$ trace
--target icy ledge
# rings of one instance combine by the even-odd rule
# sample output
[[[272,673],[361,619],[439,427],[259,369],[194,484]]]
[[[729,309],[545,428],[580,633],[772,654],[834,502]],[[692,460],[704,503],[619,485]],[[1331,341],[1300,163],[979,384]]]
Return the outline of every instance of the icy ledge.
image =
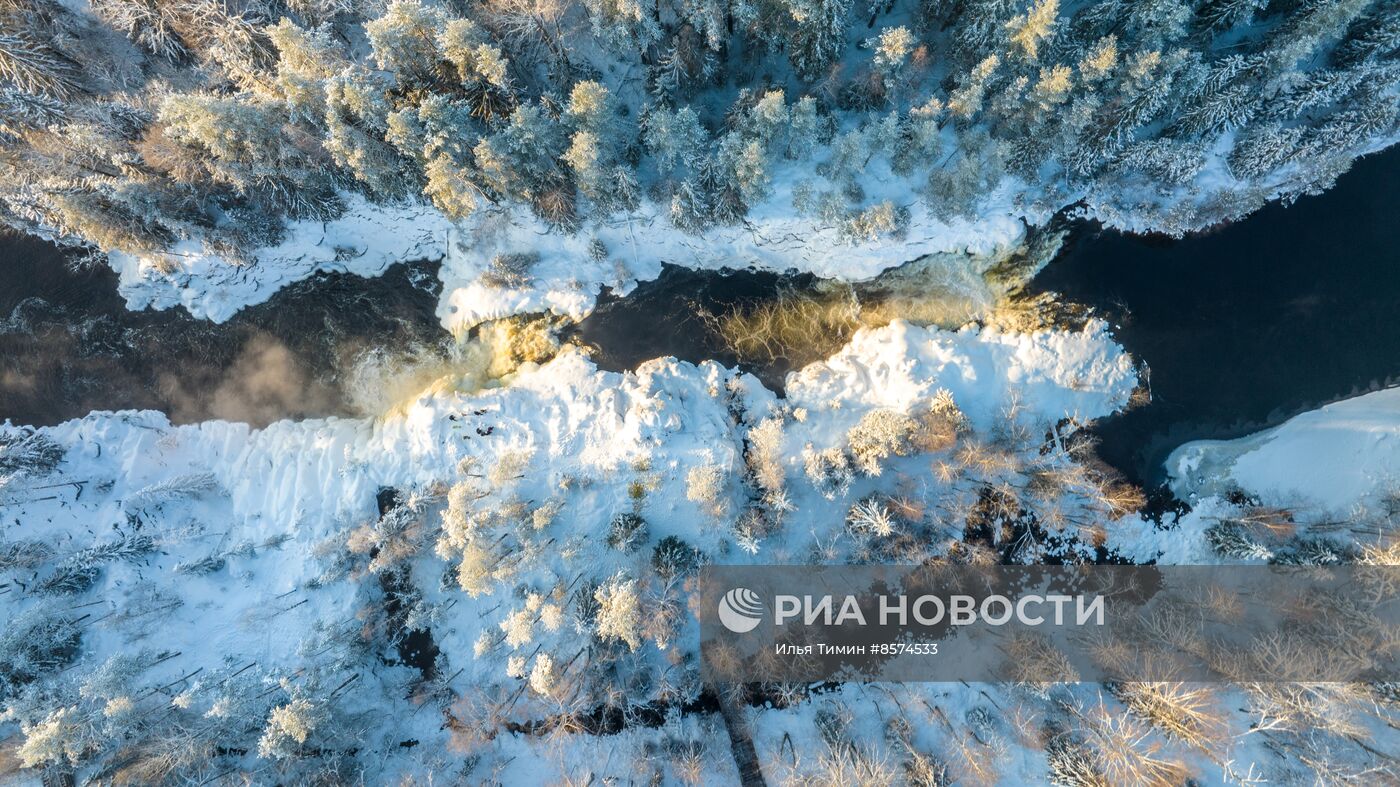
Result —
[[[532,474],[547,494],[550,480],[564,474],[607,475],[644,456],[665,458],[652,463],[684,473],[704,456],[738,467],[743,429],[729,413],[736,396],[751,422],[781,403],[807,413],[787,434],[786,460],[797,477],[803,445],[838,445],[855,422],[872,408],[907,409],[943,388],[950,392],[978,432],[990,430],[1013,401],[1030,423],[1052,423],[1067,416],[1089,421],[1122,407],[1137,381],[1130,357],[1110,339],[1106,324],[1095,321],[1082,332],[1049,331],[1022,335],[969,327],[955,333],[897,322],[880,329],[860,331],[840,353],[789,376],[786,400],[779,400],[753,377],[708,361],[697,366],[671,358],[656,359],[628,373],[602,372],[582,353],[570,350],[546,364],[518,372],[506,387],[471,393],[432,388],[392,418],[369,420],[334,418],[273,424],[261,430],[222,421],[175,427],[158,412],[97,413],[42,430],[68,449],[69,474],[83,471],[119,479],[113,498],[194,468],[208,469],[229,493],[234,515],[242,522],[293,523],[319,531],[340,517],[369,515],[377,487],[421,485],[450,478],[467,455],[488,463],[502,453],[526,450],[536,456]],[[608,494],[626,495],[623,477]]]
[[[1265,504],[1280,506],[1305,506],[1341,514],[1356,506],[1374,502],[1374,497],[1392,492],[1400,478],[1400,388],[1391,388],[1341,401],[1299,415],[1278,426],[1246,437],[1228,441],[1195,441],[1177,448],[1166,461],[1175,493],[1184,499],[1202,499],[1238,488],[1256,496]]]
[[[332,221],[294,221],[279,246],[251,251],[252,264],[234,265],[193,241],[182,241],[165,254],[141,257],[114,251],[108,259],[120,278],[119,290],[131,309],[185,307],[195,316],[222,323],[246,306],[267,301],[278,289],[322,271],[374,276],[395,262],[419,259],[444,260],[440,274],[444,287],[437,313],[446,329],[461,332],[489,319],[546,310],[580,320],[590,312],[603,286],[626,294],[640,281],[657,278],[664,262],[697,269],[744,268],[810,272],[822,277],[858,281],[924,255],[940,252],[986,253],[1015,245],[1026,232],[1009,186],[995,193],[995,207],[978,221],[937,219],[918,204],[911,205],[911,225],[903,239],[886,238],[852,245],[839,239],[835,230],[804,219],[771,215],[731,227],[716,228],[697,238],[678,231],[659,207],[645,206],[635,214],[589,225],[570,235],[551,231],[525,209],[486,209],[457,226],[428,205],[378,205],[347,195],[347,213]],[[529,255],[528,270],[506,272],[493,263],[500,255]]]
[[[1233,440],[1199,440],[1180,445],[1165,461],[1173,494],[1193,507],[1182,517],[1167,515],[1161,523],[1133,517],[1123,519],[1109,534],[1108,543],[1116,551],[1141,563],[1152,559],[1162,564],[1191,565],[1270,560],[1320,536],[1345,548],[1345,540],[1336,540],[1337,531],[1373,534],[1387,532],[1400,472],[1400,388],[1392,388],[1337,402],[1300,414],[1276,427]],[[1218,528],[1224,523],[1252,520],[1281,524],[1276,530],[1289,537],[1270,538],[1255,532],[1257,544],[1247,553],[1232,554],[1228,545],[1222,553]]]

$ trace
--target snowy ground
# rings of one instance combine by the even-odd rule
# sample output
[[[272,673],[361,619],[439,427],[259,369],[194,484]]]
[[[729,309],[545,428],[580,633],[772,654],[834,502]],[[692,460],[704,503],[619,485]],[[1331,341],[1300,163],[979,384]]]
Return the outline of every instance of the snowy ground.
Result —
[[[663,211],[650,204],[634,214],[588,225],[572,235],[553,232],[525,210],[514,208],[485,209],[457,227],[426,205],[376,205],[348,195],[348,213],[330,222],[302,221],[289,225],[286,239],[277,247],[255,250],[252,264],[236,266],[188,241],[157,257],[139,257],[117,252],[108,257],[120,278],[119,290],[131,309],[185,306],[193,315],[222,323],[244,306],[264,302],[283,286],[323,271],[375,276],[394,262],[409,259],[443,259],[440,317],[445,328],[459,333],[487,320],[547,310],[577,320],[587,316],[603,286],[625,295],[640,281],[657,278],[664,262],[698,269],[745,268],[809,272],[827,278],[858,282],[916,258],[940,252],[986,254],[1013,247],[1025,236],[1024,211],[1013,209],[1011,184],[995,195],[997,207],[980,220],[938,219],[917,204],[911,206],[913,222],[907,237],[852,245],[839,240],[835,230],[777,210],[784,196],[772,198],[774,215],[692,237],[676,231]],[[523,253],[539,256],[520,277],[492,276],[497,256]],[[975,264],[952,256],[946,264]],[[1048,212],[1031,218],[1044,222]]]
[[[1185,444],[1172,453],[1167,462],[1176,494],[1184,499],[1198,499],[1220,494],[1234,487],[1247,490],[1271,505],[1310,507],[1341,514],[1358,505],[1376,505],[1378,496],[1394,493],[1400,474],[1400,388],[1392,388],[1329,404],[1317,410],[1303,413],[1272,429],[1233,441],[1199,441]]]
[[[11,721],[32,732],[59,707],[73,707],[102,731],[105,708],[115,701],[120,712],[153,713],[182,696],[180,713],[213,714],[233,672],[251,663],[265,697],[246,710],[255,729],[273,708],[307,696],[333,713],[335,730],[323,726],[312,740],[328,748],[359,738],[394,770],[433,769],[427,753],[443,750],[443,707],[415,709],[401,704],[417,673],[384,663],[383,617],[367,556],[346,547],[355,531],[376,524],[378,491],[391,486],[435,512],[448,485],[472,483],[473,467],[491,478],[494,511],[520,505],[551,512],[534,534],[510,536],[517,565],[478,597],[465,594],[430,546],[409,560],[419,622],[430,626],[443,655],[438,672],[448,693],[522,684],[507,674],[509,656],[553,651],[559,664],[574,654],[577,633],[537,623],[531,642],[514,648],[497,640],[480,659],[472,655],[481,635],[497,633],[524,592],[562,603],[557,588],[584,573],[604,581],[619,571],[645,577],[653,543],[672,534],[723,561],[799,561],[839,534],[847,508],[870,489],[926,474],[927,457],[889,457],[887,475],[854,477],[852,489],[827,500],[802,475],[803,450],[843,446],[847,430],[874,407],[911,412],[943,388],[961,403],[973,432],[992,433],[1013,410],[1015,419],[1038,431],[1067,417],[1090,420],[1123,405],[1136,381],[1132,363],[1098,323],[1079,333],[1008,334],[970,329],[954,333],[899,324],[861,333],[839,354],[790,377],[787,400],[779,400],[752,377],[715,365],[660,359],[629,373],[603,372],[573,349],[538,368],[526,365],[498,389],[461,394],[442,382],[387,419],[280,422],[260,431],[225,421],[174,427],[158,412],[99,413],[38,432],[67,451],[54,473],[12,478],[5,487],[0,546],[43,541],[43,559],[6,572],[3,605],[12,621],[28,614],[82,616],[78,668],[65,671],[41,696],[26,695],[12,705]],[[781,454],[794,508],[781,528],[747,553],[716,509],[745,505],[744,440],[754,425],[780,411],[788,414]],[[114,653],[166,654],[108,697],[81,686]],[[488,747],[512,778],[533,777],[542,765],[516,748],[525,744],[542,757],[553,743],[505,736]],[[611,518],[632,510],[651,523],[646,548],[630,554],[603,544]],[[695,664],[666,667],[668,652],[646,644],[640,662],[663,675],[693,671]],[[531,694],[513,707],[515,718],[559,712],[558,702]],[[716,494],[694,500],[692,468],[716,468]],[[87,583],[57,591],[53,578],[78,565],[94,573]],[[146,544],[130,557],[94,558],[91,546]],[[286,764],[248,757],[246,765],[268,775]],[[397,744],[410,738],[426,744],[410,751]],[[718,768],[730,760],[710,744]],[[436,531],[436,512],[421,525]]]
[[[65,620],[82,635],[70,665],[22,684],[0,729],[0,763],[64,761],[67,751],[91,764],[123,745],[145,752],[149,736],[247,749],[182,765],[195,783],[233,769],[260,783],[304,780],[329,766],[324,752],[358,752],[334,761],[367,779],[546,781],[562,777],[734,781],[737,775],[724,724],[714,712],[680,713],[701,691],[680,584],[656,574],[653,548],[673,536],[722,563],[887,560],[940,553],[962,537],[958,500],[991,482],[1013,488],[1026,473],[1062,473],[1056,511],[1111,517],[1063,444],[1078,424],[1124,407],[1137,381],[1133,363],[1099,322],[1077,332],[940,331],[900,323],[859,333],[840,353],[791,375],[781,400],[750,376],[717,366],[658,359],[627,373],[603,372],[572,348],[539,367],[527,363],[490,390],[446,378],[381,419],[280,422],[262,430],[221,422],[172,427],[161,413],[99,413],[37,432],[66,451],[52,473],[13,476],[2,489],[0,604],[14,634],[32,633],[35,620]],[[741,712],[765,773],[777,784],[810,778],[890,780],[928,758],[962,781],[992,784],[1045,783],[1058,765],[1046,753],[1049,716],[1087,736],[1103,718],[1128,720],[1119,699],[1081,687],[1042,697],[1013,686],[855,685],[792,696]],[[1223,484],[1188,483],[1194,510],[1158,523],[1127,514],[1103,532],[1106,547],[1136,561],[1224,563],[1207,534],[1220,520],[1269,502],[1308,496],[1330,508],[1374,492],[1394,460],[1400,399],[1383,392],[1325,408],[1246,441],[1183,447],[1172,465],[1224,479],[1265,500],[1226,500]],[[965,419],[954,448],[894,451],[860,470],[854,429],[872,412],[916,414],[949,396]],[[1272,737],[1243,735],[1208,757],[1188,748],[1173,754],[1203,783],[1235,782],[1251,771],[1280,783],[1299,775],[1298,762]],[[609,587],[620,578],[636,579],[642,606],[635,648],[579,616],[580,587]],[[599,685],[631,686],[624,697],[662,710],[621,709],[619,735],[530,731],[535,722],[590,712],[608,702]],[[757,503],[754,450],[761,443],[778,462],[783,501],[775,528],[745,533],[734,523],[773,499]],[[390,645],[406,628],[429,628],[440,656],[427,682]],[[1210,701],[1209,713],[1244,731],[1260,698],[1231,690]],[[804,465],[827,448],[857,462],[840,483],[821,486]],[[888,537],[859,531],[847,516],[861,500],[895,511]],[[639,548],[610,542],[619,513],[646,521]],[[13,672],[17,642],[0,636],[0,667]],[[379,516],[386,486],[400,491],[402,507]],[[302,740],[287,739],[286,709],[298,710]],[[1174,751],[1169,740],[1145,729],[1140,744]],[[1342,488],[1360,465],[1374,470],[1364,484]],[[1306,458],[1324,457],[1331,473],[1309,473]],[[1324,703],[1338,719],[1358,712]]]

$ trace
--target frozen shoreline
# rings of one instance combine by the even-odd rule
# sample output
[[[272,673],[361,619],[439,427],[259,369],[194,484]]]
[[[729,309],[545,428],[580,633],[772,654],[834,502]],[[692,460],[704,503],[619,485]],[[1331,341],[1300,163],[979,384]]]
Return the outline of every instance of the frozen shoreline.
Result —
[[[918,185],[885,172],[883,180],[866,184],[871,196],[906,204],[910,221],[900,236],[847,244],[833,227],[796,215],[790,204],[802,168],[788,165],[776,178],[773,191],[740,225],[711,228],[703,237],[688,236],[672,225],[664,207],[647,202],[632,213],[587,222],[572,234],[551,230],[525,208],[513,205],[484,208],[460,224],[452,222],[427,203],[376,205],[357,195],[345,195],[348,210],[335,220],[291,222],[281,244],[252,252],[253,263],[236,267],[191,240],[180,242],[166,253],[149,257],[112,252],[108,262],[120,276],[119,290],[131,309],[185,307],[195,316],[222,323],[244,306],[263,302],[280,288],[326,270],[373,277],[395,262],[424,259],[444,261],[439,275],[444,285],[437,315],[445,328],[458,334],[488,320],[546,310],[578,321],[590,313],[603,286],[625,296],[639,282],[657,278],[664,262],[700,270],[749,267],[776,272],[796,271],[849,282],[862,281],[923,256],[941,253],[985,255],[1017,246],[1030,228],[1044,226],[1057,211],[1079,203],[1073,214],[1128,232],[1161,231],[1173,212],[1239,189],[1273,200],[1293,174],[1285,166],[1270,185],[1236,181],[1225,167],[1228,133],[1193,182],[1167,193],[1144,191],[1135,211],[1118,210],[1104,195],[1067,193],[1059,183],[1036,187],[1009,176],[979,202],[977,219],[935,217],[915,194]],[[492,282],[492,261],[501,254],[537,257],[527,272]],[[1360,155],[1380,151],[1397,140],[1384,138],[1367,147]]]

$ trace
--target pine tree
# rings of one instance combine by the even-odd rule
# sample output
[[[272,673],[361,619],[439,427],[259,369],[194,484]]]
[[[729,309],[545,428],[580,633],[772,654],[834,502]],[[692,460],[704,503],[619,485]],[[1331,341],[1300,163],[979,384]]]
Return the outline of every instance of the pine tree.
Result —
[[[438,66],[439,62],[438,35],[446,29],[448,20],[445,12],[436,6],[428,6],[417,0],[391,0],[382,16],[365,24],[364,29],[372,50],[372,56],[380,68],[393,73],[401,80],[410,83],[432,83],[439,78]]]
[[[134,42],[152,54],[173,61],[183,60],[189,53],[188,44],[177,31],[186,24],[179,16],[184,7],[178,4],[157,2],[157,0],[95,0],[92,4],[93,9],[100,17],[114,28],[123,32]]]
[[[654,107],[642,116],[642,139],[647,149],[655,159],[657,167],[663,175],[673,174],[680,169],[692,167],[707,146],[708,136],[699,121],[698,115],[687,105],[675,110],[670,110],[663,107]]]
[[[757,139],[745,140],[742,134],[731,132],[720,139],[717,154],[718,165],[723,169],[746,206],[753,206],[767,196],[770,190],[771,176],[767,154],[761,141]]]
[[[349,64],[327,26],[310,31],[300,28],[284,17],[279,24],[268,28],[268,35],[278,54],[277,75],[274,83],[278,94],[287,104],[291,120],[321,121],[325,113],[325,82]]]
[[[1025,59],[1032,61],[1037,60],[1041,41],[1049,36],[1055,24],[1059,8],[1058,0],[1038,0],[1023,14],[1016,16],[1007,23],[1010,42]]]
[[[208,155],[205,165],[215,179],[243,190],[253,189],[261,179],[277,177],[284,147],[280,132],[281,125],[274,106],[242,99],[200,94],[172,94],[160,106],[158,118],[169,138],[198,148]]]
[[[984,62],[1006,47],[1009,24],[1017,14],[1020,3],[1016,0],[967,0],[963,5],[952,31],[955,49],[961,68],[967,68],[980,61]]]
[[[499,48],[491,44],[486,33],[473,22],[466,19],[451,19],[441,31],[435,44],[442,57],[453,65],[459,82],[469,89],[485,89],[490,88],[501,91],[508,91],[508,61]]]
[[[907,27],[899,26],[883,30],[878,38],[867,41],[867,45],[875,50],[874,65],[876,69],[888,83],[896,80],[915,47],[916,41],[914,36]]]
[[[1234,84],[1196,97],[1192,102],[1179,116],[1176,127],[1185,134],[1198,137],[1215,135],[1221,132],[1241,127],[1249,123],[1259,106],[1253,86],[1245,84]]]
[[[1157,184],[1176,185],[1186,183],[1205,167],[1206,151],[1202,145],[1166,138],[1138,142],[1128,146],[1119,157],[1119,166],[1125,170],[1139,172],[1147,175]]]
[[[661,29],[650,9],[637,0],[583,0],[583,5],[587,9],[594,35],[606,46],[620,52],[635,48],[645,48],[660,38]]]
[[[948,109],[952,116],[966,120],[970,119],[981,109],[986,91],[1001,62],[997,55],[989,55],[977,65],[959,88],[953,91],[949,98]]]
[[[404,158],[385,140],[391,106],[387,98],[388,86],[366,69],[351,66],[325,83],[326,120],[326,137],[322,144],[338,165],[346,169],[376,197],[386,199],[401,198],[416,188],[417,182],[409,161]]]
[[[1128,0],[1126,31],[1139,46],[1150,47],[1160,47],[1183,38],[1193,17],[1192,4],[1183,0]]]
[[[1224,31],[1252,21],[1256,13],[1264,9],[1268,4],[1268,0],[1209,0],[1199,13],[1202,21],[1208,29]]]
[[[1240,134],[1227,159],[1232,174],[1241,179],[1253,179],[1268,174],[1297,155],[1301,150],[1305,129],[1297,127],[1282,127],[1276,123],[1251,128]]]
[[[741,126],[743,133],[756,141],[768,152],[782,147],[781,142],[786,135],[790,120],[789,108],[786,103],[784,90],[770,90],[764,92],[752,105],[744,116]],[[741,94],[738,104],[748,103],[749,95],[746,89]]]
[[[728,36],[727,18],[732,11],[729,0],[682,0],[678,4],[677,13],[683,19],[687,20],[702,37],[709,50],[716,51],[722,49]]]
[[[1081,79],[1087,83],[1096,83],[1106,78],[1118,63],[1118,49],[1116,36],[1110,35],[1097,40],[1078,65]]]
[[[1365,67],[1342,70],[1325,70],[1299,74],[1294,82],[1280,95],[1268,104],[1269,115],[1278,119],[1293,119],[1308,110],[1325,107],[1341,99],[1359,85],[1366,74]]]
[[[810,81],[823,76],[840,53],[844,43],[846,21],[851,0],[750,0],[740,5],[739,16],[747,21],[748,27],[757,38],[785,47],[791,64],[802,79]]]
[[[0,78],[23,91],[61,97],[68,95],[77,85],[69,64],[49,47],[36,41],[24,30],[0,30]]]
[[[508,123],[473,147],[476,165],[487,187],[496,193],[531,202],[538,196],[557,186],[561,178],[559,167],[567,143],[562,125],[540,105],[520,106],[513,112]]]
[[[804,95],[791,109],[788,128],[788,140],[785,154],[788,159],[807,160],[822,140],[826,127],[826,122],[818,112],[816,99]]]
[[[1371,12],[1359,22],[1354,34],[1349,36],[1337,49],[1334,56],[1339,63],[1346,66],[1352,66],[1364,62],[1375,62],[1394,55],[1400,48],[1400,8],[1392,7],[1388,9],[1378,9]]]
[[[467,145],[465,133],[471,126],[471,108],[464,103],[433,95],[419,106],[396,111],[388,115],[386,137],[400,152],[418,161],[422,167],[425,181],[423,192],[441,210],[450,217],[458,219],[468,217],[487,199],[482,186],[476,181],[472,150]]]
[[[0,133],[16,137],[22,135],[26,130],[47,129],[59,124],[66,116],[65,106],[62,101],[46,95],[10,88],[0,88]]]

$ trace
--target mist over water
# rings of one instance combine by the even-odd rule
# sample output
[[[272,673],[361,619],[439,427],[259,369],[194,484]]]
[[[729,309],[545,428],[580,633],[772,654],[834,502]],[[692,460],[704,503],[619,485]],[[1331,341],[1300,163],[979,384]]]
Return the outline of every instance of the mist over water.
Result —
[[[415,383],[423,369],[451,358],[454,342],[435,317],[438,284],[433,263],[396,264],[382,277],[368,279],[342,274],[320,275],[282,290],[266,303],[245,309],[223,325],[193,318],[184,309],[129,311],[116,291],[116,275],[102,265],[73,269],[74,253],[36,239],[11,235],[0,238],[0,418],[19,424],[48,425],[84,415],[93,410],[157,409],[179,424],[222,418],[261,426],[283,418],[371,415],[383,400],[377,393],[397,394],[405,377]]]
[[[1177,241],[1077,227],[1067,248],[1031,283],[1031,292],[1058,292],[1063,300],[1086,305],[1115,324],[1116,338],[1151,370],[1152,403],[1098,423],[1099,455],[1138,483],[1156,483],[1166,454],[1188,439],[1237,437],[1280,422],[1299,412],[1400,381],[1400,275],[1400,227],[1392,208],[1400,194],[1400,148],[1362,160],[1332,190],[1289,207],[1273,205],[1237,224]],[[0,237],[0,417],[21,424],[52,424],[99,409],[152,408],[183,424],[220,417],[261,426],[281,418],[382,415],[431,385],[478,388],[499,377],[489,340],[457,344],[434,315],[439,285],[432,263],[399,263],[378,279],[324,274],[288,288],[221,325],[192,318],[183,310],[129,312],[116,292],[116,277],[104,265],[72,271],[69,254],[34,238]],[[859,323],[841,312],[854,289],[808,276],[752,272],[702,272],[667,266],[659,280],[643,283],[625,299],[605,295],[594,315],[571,331],[574,338],[594,346],[601,367],[622,371],[659,355],[742,366],[779,391],[787,372],[838,346]],[[797,332],[809,335],[807,350],[756,359],[739,352],[723,334],[726,317],[763,315],[812,319]],[[961,281],[955,299],[942,292],[914,293],[904,281],[875,299],[867,288],[860,306],[879,317],[880,297],[904,310],[922,308],[924,321],[954,326],[988,307],[985,296]]]

